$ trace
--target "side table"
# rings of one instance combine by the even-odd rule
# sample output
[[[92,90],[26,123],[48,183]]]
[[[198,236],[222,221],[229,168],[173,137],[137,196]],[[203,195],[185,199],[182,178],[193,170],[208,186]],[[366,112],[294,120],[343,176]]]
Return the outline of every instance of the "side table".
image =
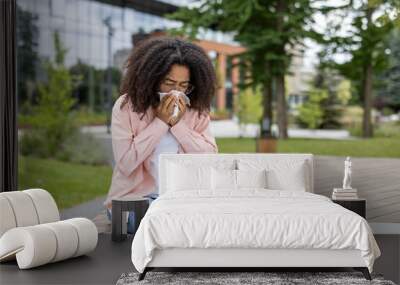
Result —
[[[126,239],[127,235],[127,228],[126,211],[135,211],[135,229],[133,234],[135,234],[141,221],[145,214],[149,206],[149,199],[147,198],[135,196],[131,196],[129,197],[125,197],[114,199],[112,201],[112,241],[122,241]]]
[[[332,199],[333,202],[338,204],[345,208],[350,210],[358,214],[364,218],[365,220],[366,216],[366,199],[359,198],[357,199],[341,199],[343,200],[336,199]]]

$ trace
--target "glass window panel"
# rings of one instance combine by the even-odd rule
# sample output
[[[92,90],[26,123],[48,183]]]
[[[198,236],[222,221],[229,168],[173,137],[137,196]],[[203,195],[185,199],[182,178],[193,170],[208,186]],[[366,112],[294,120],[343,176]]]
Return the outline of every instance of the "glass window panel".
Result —
[[[78,39],[78,33],[72,32],[67,32],[65,33],[60,33],[61,39],[68,50],[67,54],[69,57],[74,58],[76,59],[78,55],[78,47],[77,43],[79,43]]]
[[[28,0],[18,0],[17,3],[17,4],[21,9],[26,10],[33,12],[35,10],[34,7],[34,3],[35,5],[34,1]]]
[[[126,24],[125,20],[126,14],[127,9],[123,8],[125,9],[122,9],[122,14],[121,23],[122,29],[125,29],[125,24]]]
[[[122,8],[118,7],[112,7],[112,14],[111,12],[112,20],[112,24],[114,28],[118,29],[122,29],[123,25],[122,23],[123,19],[122,12]]]
[[[138,22],[136,19],[137,15],[131,10],[127,9],[125,9],[125,29],[130,31],[134,31],[136,26]]]
[[[99,37],[105,37],[107,33],[107,29],[103,23],[102,25],[98,25],[94,27],[92,27],[92,30],[94,34],[95,35]]]
[[[92,46],[97,48],[93,48],[91,52],[92,57],[93,61],[93,65],[97,66],[99,65],[99,61],[101,61],[104,56],[103,50],[105,47],[105,38],[96,36],[94,36],[91,38],[92,42]]]
[[[115,29],[113,35],[113,40],[118,41],[123,41],[124,37],[123,39],[123,31],[119,29]]]
[[[78,55],[79,59],[80,59],[86,63],[90,62],[91,52],[92,51],[91,46],[91,36],[87,34],[81,33],[78,34],[79,44],[79,53]]]
[[[90,23],[84,22],[79,22],[79,29],[77,31],[80,33],[87,34],[91,34],[93,29],[92,30],[92,25],[88,24]]]
[[[79,7],[77,13],[78,11],[79,17],[79,21],[85,23],[90,23],[90,15],[92,12],[92,10],[90,8],[90,2],[89,2],[86,0],[79,0],[79,2],[77,1],[72,1],[77,3],[75,5]]]
[[[37,19],[36,23],[39,30],[44,29],[48,29],[50,26],[50,19],[51,19],[50,15],[40,14],[39,13]]]
[[[80,31],[80,22],[78,21],[67,19],[66,18],[65,25],[65,30],[68,32],[76,33]]]
[[[40,29],[39,34],[38,49],[40,52],[40,54],[45,56],[49,57],[52,55],[53,45],[53,37],[52,33],[50,29],[46,28],[47,29]]]
[[[65,29],[65,22],[64,18],[56,17],[51,17],[51,29],[60,31],[64,31]]]
[[[64,17],[65,13],[65,7],[66,9],[65,0],[50,0],[52,1],[51,4],[52,12],[51,10],[53,16]]]
[[[66,2],[65,11],[65,18],[69,20],[70,21],[77,21],[78,19],[78,6],[75,1],[68,1]]]
[[[90,9],[92,12],[90,15],[90,23],[93,25],[97,24],[102,21],[99,20],[102,18],[102,15],[99,14],[102,14],[101,5],[102,4],[94,1],[91,1],[90,4]]]
[[[51,11],[50,10],[51,5],[50,4],[50,0],[36,0],[31,2],[35,2],[35,9],[37,14],[42,15],[50,15]]]

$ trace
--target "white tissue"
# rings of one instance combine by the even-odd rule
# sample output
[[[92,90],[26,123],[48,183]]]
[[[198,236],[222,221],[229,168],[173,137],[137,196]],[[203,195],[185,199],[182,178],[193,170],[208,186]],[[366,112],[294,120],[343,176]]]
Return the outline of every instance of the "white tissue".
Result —
[[[186,104],[186,105],[190,106],[190,101],[189,97],[185,96],[187,95],[183,93],[183,92],[175,90],[172,90],[171,92],[171,95],[176,96],[178,99],[178,96],[183,96],[185,100]],[[174,110],[172,116],[172,117],[176,117],[178,115],[179,109],[178,105],[176,102],[174,106]],[[170,93],[160,92],[158,92],[160,97],[160,100],[165,96]]]

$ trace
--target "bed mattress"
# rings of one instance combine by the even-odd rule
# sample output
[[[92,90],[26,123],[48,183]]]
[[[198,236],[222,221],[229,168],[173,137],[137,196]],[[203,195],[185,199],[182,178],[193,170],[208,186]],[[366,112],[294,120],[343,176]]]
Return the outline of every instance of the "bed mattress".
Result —
[[[367,268],[372,272],[374,260],[381,255],[371,230],[366,220],[360,216],[334,203],[328,198],[324,196],[306,192],[277,190],[269,190],[261,188],[255,188],[236,191],[222,191],[209,193],[197,190],[165,193],[153,202],[141,222],[132,243],[131,259],[138,272],[143,272],[145,268],[153,258],[156,250],[177,248],[218,249],[308,249],[359,250]]]

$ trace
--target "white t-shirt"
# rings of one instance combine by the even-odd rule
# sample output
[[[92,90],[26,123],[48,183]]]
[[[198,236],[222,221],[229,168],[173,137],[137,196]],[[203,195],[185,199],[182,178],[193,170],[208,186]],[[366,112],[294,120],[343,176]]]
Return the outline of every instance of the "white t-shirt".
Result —
[[[152,156],[150,160],[150,164],[151,170],[150,172],[153,177],[155,181],[156,188],[155,189],[155,193],[159,193],[158,184],[159,179],[158,178],[159,157],[160,153],[178,153],[179,147],[179,143],[174,136],[169,130],[161,139],[160,141],[155,148]]]

